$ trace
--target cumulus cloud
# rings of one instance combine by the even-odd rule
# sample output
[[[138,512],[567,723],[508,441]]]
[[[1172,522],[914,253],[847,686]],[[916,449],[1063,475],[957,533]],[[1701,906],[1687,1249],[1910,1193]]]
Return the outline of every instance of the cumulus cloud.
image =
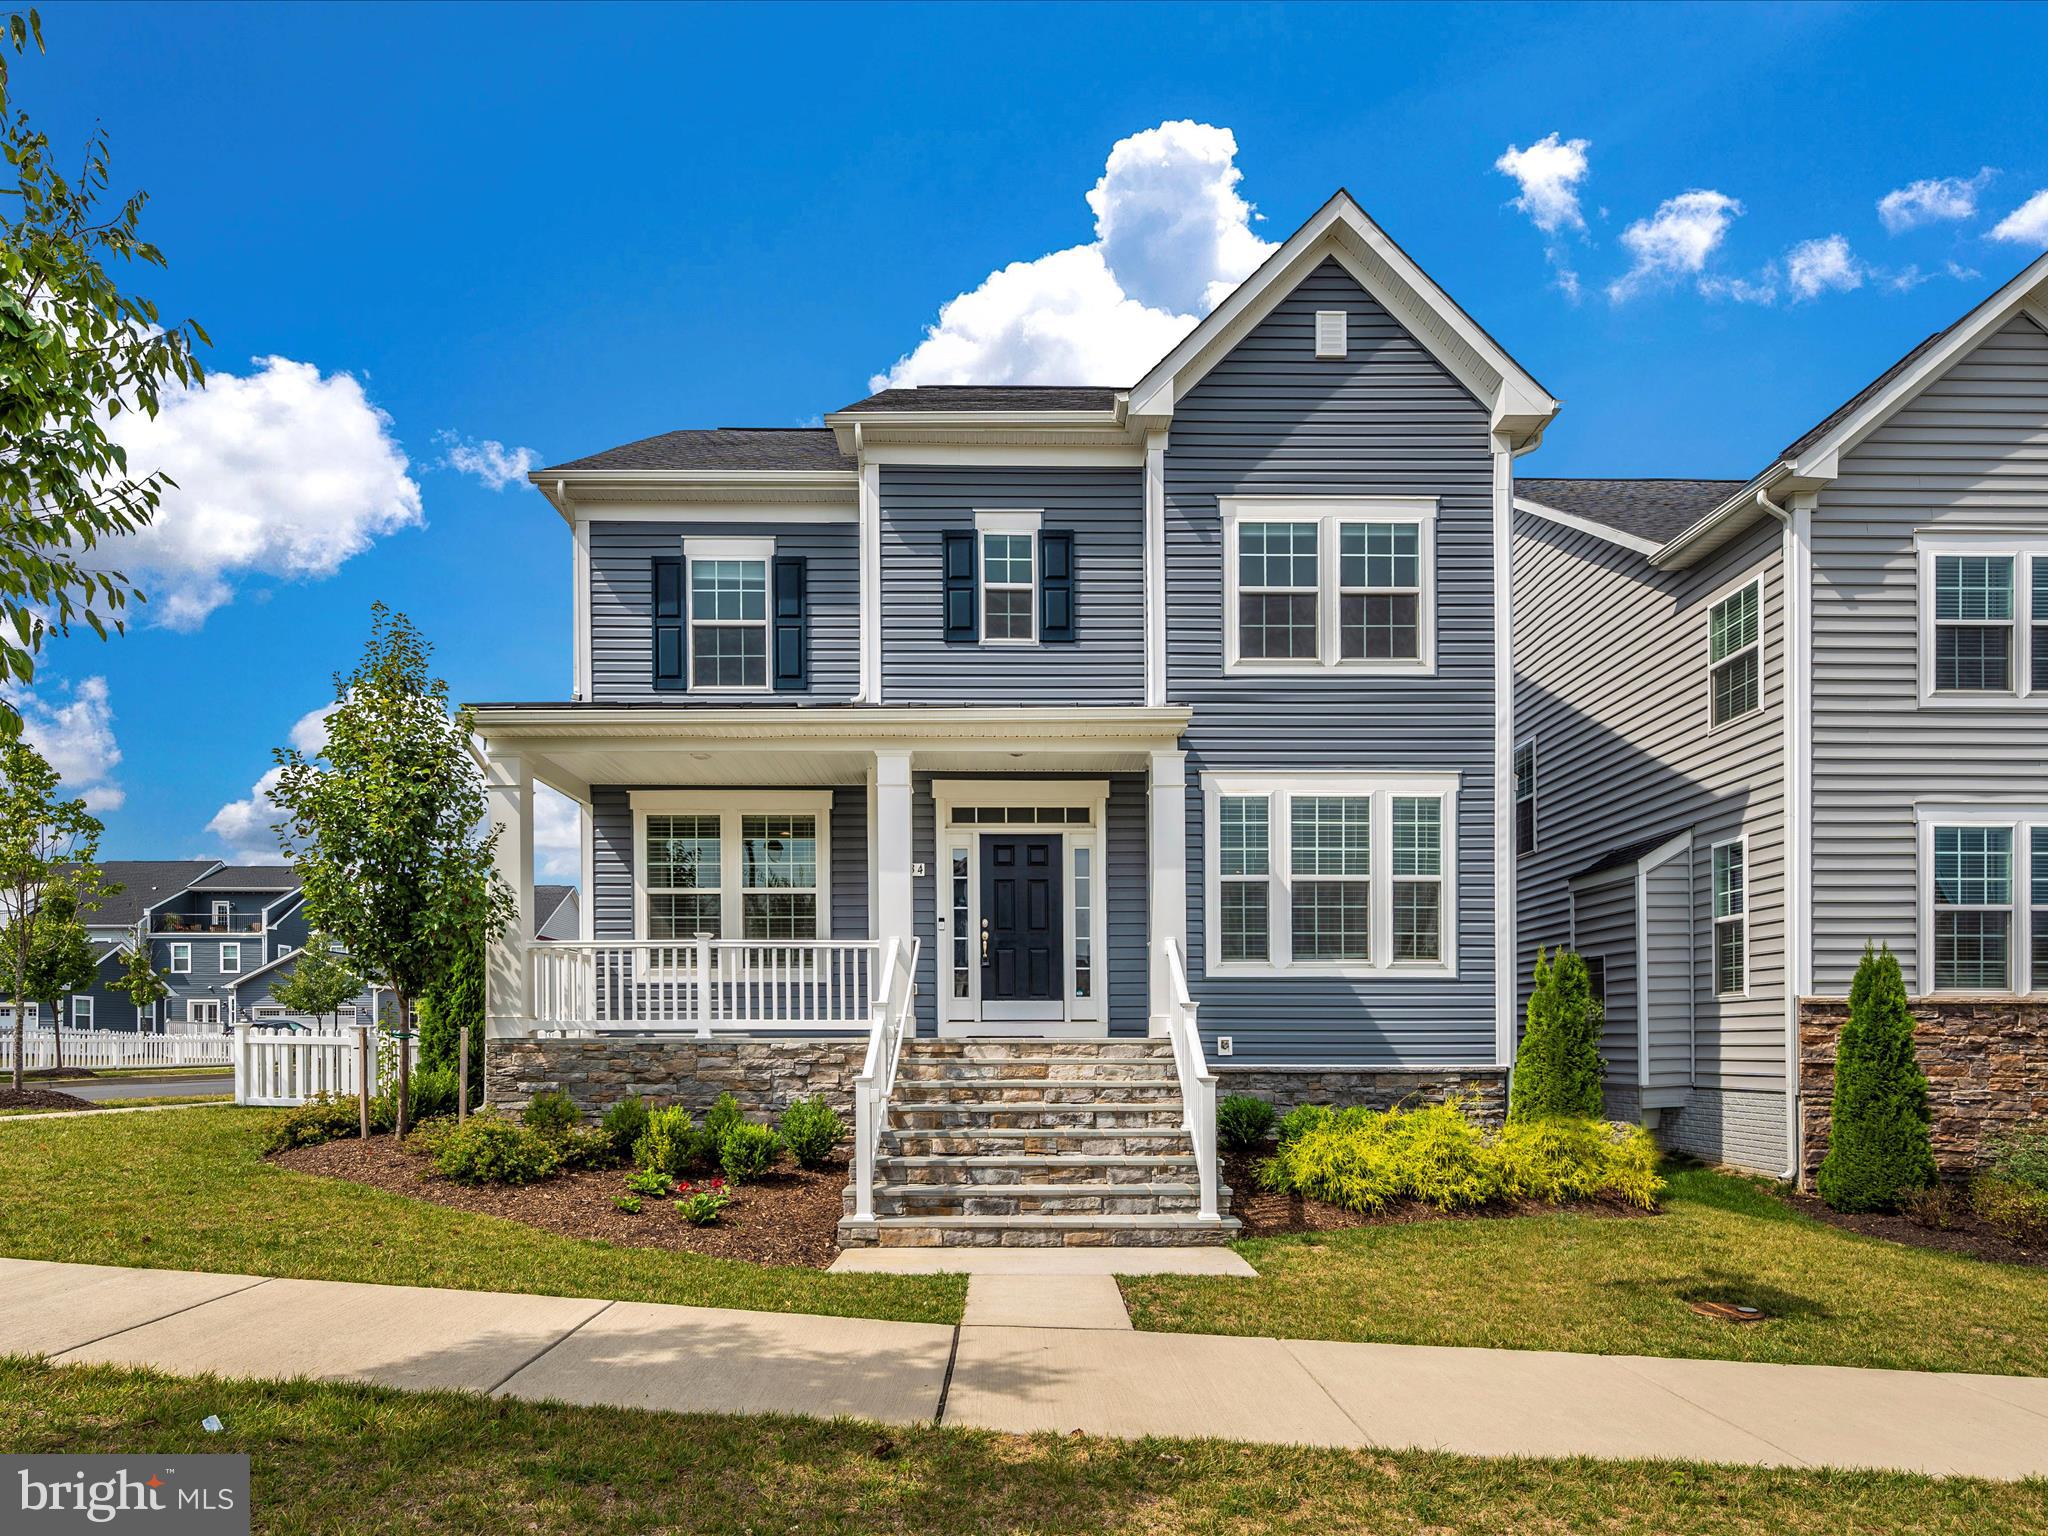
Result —
[[[457,472],[473,476],[494,492],[516,484],[522,484],[539,459],[536,450],[524,447],[510,449],[495,439],[470,440],[445,430],[437,434],[437,440],[444,445],[443,466]]]
[[[194,630],[234,595],[237,580],[253,575],[290,579],[325,578],[384,535],[422,523],[421,497],[386,415],[368,400],[358,380],[343,372],[325,376],[313,365],[275,356],[256,359],[252,374],[212,373],[205,388],[168,391],[156,416],[125,412],[108,423],[109,434],[127,450],[131,474],[165,471],[175,480],[150,527],[89,552],[88,559],[123,570],[151,599],[145,615],[173,629]]]
[[[1888,233],[1895,235],[1931,223],[1969,219],[1976,216],[1978,194],[1996,174],[1993,168],[1985,167],[1970,178],[1949,177],[1920,179],[1887,193],[1876,203],[1878,216]]]
[[[123,759],[113,724],[114,719],[107,680],[96,674],[73,685],[53,681],[43,693],[9,687],[4,696],[22,715],[24,735],[60,775],[62,796],[83,798],[91,810],[99,814],[121,808],[126,792],[113,773]]]
[[[1700,293],[1709,299],[1763,306],[1775,304],[1778,294],[1778,273],[1775,265],[1766,265],[1753,280],[1711,274],[1700,277],[1697,287]]]
[[[575,800],[537,783],[535,787],[534,814],[534,861],[536,878],[548,881],[576,883],[580,881],[582,840],[580,807]]]
[[[1173,120],[1116,142],[1087,201],[1095,217],[1095,240],[1009,264],[944,304],[919,345],[869,382],[873,388],[930,384],[1056,383],[1122,385],[1135,381],[1257,266],[1274,247],[1253,233],[1254,209],[1237,192],[1236,140],[1227,127]]]
[[[1530,218],[1537,228],[1547,234],[1585,229],[1577,188],[1588,174],[1590,141],[1581,138],[1563,142],[1559,133],[1553,132],[1523,149],[1511,144],[1495,163],[1495,169],[1517,181],[1520,191],[1511,204]]]
[[[1634,259],[1630,271],[1609,285],[1608,295],[1615,302],[1623,302],[1647,288],[1699,276],[1723,240],[1733,220],[1744,212],[1741,202],[1712,189],[1692,189],[1664,201],[1650,218],[1634,221],[1620,237]]]
[[[1786,279],[1795,301],[1812,299],[1827,291],[1850,291],[1862,285],[1866,273],[1841,234],[1832,235],[1800,242],[1787,252],[1785,260]]]
[[[2033,195],[1999,222],[1991,231],[1990,238],[2033,246],[2048,247],[2048,188]]]
[[[274,827],[285,818],[270,796],[281,778],[281,769],[273,765],[252,786],[248,796],[224,803],[210,820],[206,829],[224,845],[231,857],[252,861],[275,859],[282,852]],[[289,744],[307,757],[318,753],[326,744],[326,717],[335,706],[330,703],[299,717],[289,732]]]

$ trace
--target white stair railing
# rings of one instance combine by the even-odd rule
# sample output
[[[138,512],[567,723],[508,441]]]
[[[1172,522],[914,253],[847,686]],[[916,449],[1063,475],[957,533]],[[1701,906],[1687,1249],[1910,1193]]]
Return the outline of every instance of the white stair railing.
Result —
[[[1165,1021],[1173,1052],[1184,1105],[1184,1122],[1194,1148],[1199,1181],[1199,1214],[1204,1220],[1220,1218],[1216,1114],[1216,1079],[1207,1062],[1197,1026],[1197,1005],[1191,998],[1184,964],[1177,942],[1169,936],[1163,939],[1169,982]]]
[[[916,971],[922,940],[913,938],[906,947],[896,938],[887,939],[878,975],[878,990],[872,1014],[868,1046],[861,1074],[854,1082],[855,1118],[854,1219],[873,1220],[873,1185],[881,1131],[884,1124],[904,1041],[915,1026]]]

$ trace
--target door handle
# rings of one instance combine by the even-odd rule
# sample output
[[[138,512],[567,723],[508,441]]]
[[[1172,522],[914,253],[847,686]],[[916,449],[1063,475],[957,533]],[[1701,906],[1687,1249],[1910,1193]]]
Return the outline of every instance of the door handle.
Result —
[[[988,961],[990,953],[990,935],[988,919],[984,918],[981,922],[981,958],[984,964]]]

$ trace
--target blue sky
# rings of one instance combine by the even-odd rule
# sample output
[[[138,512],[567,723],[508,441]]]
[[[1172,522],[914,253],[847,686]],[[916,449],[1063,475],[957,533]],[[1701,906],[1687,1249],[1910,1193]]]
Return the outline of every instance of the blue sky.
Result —
[[[274,747],[328,697],[380,597],[421,623],[460,698],[561,697],[570,657],[567,532],[533,490],[454,467],[492,444],[542,464],[677,426],[798,425],[857,397],[921,343],[946,301],[981,292],[903,375],[1037,377],[1048,368],[1138,373],[1128,353],[1194,318],[1205,283],[1226,282],[1342,185],[1567,406],[1526,474],[1745,474],[1929,331],[1949,322],[2048,244],[2048,101],[2039,79],[2048,12],[2030,7],[1004,8],[83,7],[44,7],[50,56],[18,66],[15,97],[65,146],[104,121],[120,186],[151,192],[146,228],[172,262],[139,286],[210,329],[219,384],[151,438],[185,487],[132,567],[158,599],[123,639],[58,641],[26,709],[63,767],[103,807],[113,856],[227,853],[270,817],[246,802]],[[1024,346],[1044,305],[1067,310],[1051,344]],[[1088,193],[1103,181],[1108,229],[1100,246]],[[1036,263],[983,290],[1007,263]]]

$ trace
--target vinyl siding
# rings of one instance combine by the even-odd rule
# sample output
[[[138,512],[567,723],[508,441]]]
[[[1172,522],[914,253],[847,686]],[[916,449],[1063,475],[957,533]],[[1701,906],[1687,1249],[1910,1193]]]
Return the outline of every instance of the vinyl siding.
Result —
[[[1178,402],[1165,457],[1169,701],[1194,705],[1188,748],[1189,966],[1204,1039],[1234,1035],[1234,1064],[1417,1066],[1490,1064],[1496,1055],[1493,989],[1494,658],[1491,451],[1487,410],[1333,260],[1316,269]],[[1458,774],[1457,978],[1207,978],[1202,772],[1398,771]],[[1227,676],[1224,671],[1224,572],[1219,497],[1256,494],[1436,497],[1436,676]],[[1341,308],[1348,313],[1349,355],[1340,361],[1314,358],[1314,312]]]
[[[1143,482],[1139,468],[1052,469],[883,465],[880,470],[883,700],[888,704],[980,705],[1001,702],[1037,705],[1131,705],[1143,703]],[[1042,529],[1073,531],[1077,639],[1038,646],[949,644],[943,639],[943,535],[949,531],[973,531],[976,509],[1038,510]]]
[[[1538,947],[1555,947],[1570,935],[1568,880],[1615,849],[1691,829],[1692,1081],[1703,1088],[1783,1093],[1785,1071],[1784,624],[1782,536],[1775,523],[1762,522],[1689,571],[1664,572],[1597,536],[1518,513],[1516,538],[1517,740],[1536,744],[1537,851],[1518,861],[1518,984],[1524,1000]],[[1710,727],[1709,611],[1750,579],[1759,580],[1760,710],[1717,728]],[[1720,999],[1713,995],[1711,844],[1745,834],[1748,839],[1750,992],[1742,999]],[[1610,1076],[1636,1071],[1632,980],[1625,982],[1618,945],[1635,946],[1633,927],[1625,935],[1596,929],[1607,962],[1610,1019],[1627,1007],[1630,1034],[1624,1051],[1610,1058]],[[1589,954],[1586,912],[1581,904],[1578,945]],[[1760,1164],[1776,1169],[1785,1160],[1782,1142]],[[1659,1060],[1657,1081],[1683,1081]]]
[[[1994,527],[2032,536],[2048,535],[2048,335],[2024,315],[2009,322],[1843,458],[1839,477],[1821,491],[1813,518],[1813,689],[1814,991],[1820,995],[1844,996],[1865,943],[1887,943],[1900,958],[1910,988],[1924,990],[1918,931],[1915,801],[2048,800],[2048,699],[2001,707],[1921,706],[1919,699],[1917,530]]]
[[[1694,1024],[1694,903],[1691,860],[1681,856],[1649,871],[1644,880],[1644,929],[1649,1031],[1646,1085],[1651,1091],[1690,1089],[1693,1070]]]
[[[1595,881],[1581,882],[1570,891],[1565,936],[1580,955],[1600,958],[1604,964],[1606,1001],[1601,1050],[1606,1066],[1606,1101],[1609,1114],[1633,1118],[1637,1112],[1640,1053],[1638,936],[1636,916],[1636,884],[1632,867]]]
[[[703,695],[718,708],[852,699],[858,688],[858,534],[853,523],[816,524],[608,522],[594,519],[588,526],[593,699],[608,703],[657,701],[677,705],[690,703],[690,693],[655,690],[652,685],[652,558],[681,555],[686,538],[772,538],[776,554],[806,557],[810,663],[810,689]]]

